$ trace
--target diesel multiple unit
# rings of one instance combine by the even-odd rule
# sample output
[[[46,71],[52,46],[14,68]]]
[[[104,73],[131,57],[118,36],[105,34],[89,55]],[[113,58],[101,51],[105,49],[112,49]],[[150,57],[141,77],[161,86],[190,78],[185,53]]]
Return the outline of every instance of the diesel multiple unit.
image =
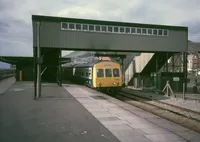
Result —
[[[89,87],[102,91],[117,91],[121,88],[123,83],[122,76],[122,72],[120,64],[116,62],[110,61],[96,61],[94,62],[82,64],[79,64],[72,67],[65,67],[63,68],[64,74],[66,74],[69,78],[78,83],[83,84]]]

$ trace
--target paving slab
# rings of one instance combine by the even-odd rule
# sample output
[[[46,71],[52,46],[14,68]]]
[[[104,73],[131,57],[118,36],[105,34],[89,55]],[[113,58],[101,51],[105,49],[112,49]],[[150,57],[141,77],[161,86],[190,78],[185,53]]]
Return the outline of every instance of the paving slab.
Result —
[[[150,135],[145,135],[146,137],[152,141],[156,141],[154,142],[158,141],[160,142],[171,141],[185,141],[185,140],[178,136],[174,134],[152,134]]]
[[[15,141],[20,142],[46,142],[44,141],[53,142],[118,142],[119,140],[108,130],[90,113],[72,96],[62,87],[57,86],[56,84],[42,88],[42,98],[35,101],[33,98],[33,92],[34,90],[33,85],[28,85],[21,83],[15,83],[2,95],[0,97],[0,142],[11,142]]]
[[[102,124],[107,125],[113,125],[124,124],[128,124],[128,122],[127,121],[119,120],[116,120],[112,121],[101,121]]]
[[[178,131],[180,132],[176,132],[174,133],[180,136],[185,138],[186,140],[191,141],[200,141],[200,137],[198,133],[189,131]]]
[[[114,130],[112,131],[115,136],[120,137],[136,136],[141,136],[145,135],[145,133],[139,129],[129,129],[127,130],[122,130],[124,131],[118,130]]]
[[[132,130],[132,129],[129,125],[125,124],[121,124],[117,125],[103,125],[111,131],[116,130],[122,130],[120,131],[128,130]]]
[[[139,136],[131,135],[132,136],[124,137],[119,137],[119,140],[122,142],[153,142],[147,138],[143,136]]]
[[[105,117],[97,119],[101,122],[108,121],[110,121],[121,120],[117,117]]]
[[[147,134],[157,134],[166,133],[164,134],[168,133],[172,133],[162,128],[142,128],[141,130]]]

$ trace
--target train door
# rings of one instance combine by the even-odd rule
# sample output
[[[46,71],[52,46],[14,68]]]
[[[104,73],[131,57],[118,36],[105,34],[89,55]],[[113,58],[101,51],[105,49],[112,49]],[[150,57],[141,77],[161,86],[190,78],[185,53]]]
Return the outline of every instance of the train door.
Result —
[[[93,86],[92,75],[92,68],[88,68],[87,71],[88,74],[86,75],[88,76],[87,85],[91,86],[92,87]]]
[[[93,79],[94,81],[94,87],[102,87],[102,83],[104,82],[104,69],[102,68],[96,68],[95,71],[95,78]]]
[[[89,68],[88,71],[90,81],[91,79],[92,81],[92,68]]]
[[[75,76],[75,68],[73,68],[73,76]]]

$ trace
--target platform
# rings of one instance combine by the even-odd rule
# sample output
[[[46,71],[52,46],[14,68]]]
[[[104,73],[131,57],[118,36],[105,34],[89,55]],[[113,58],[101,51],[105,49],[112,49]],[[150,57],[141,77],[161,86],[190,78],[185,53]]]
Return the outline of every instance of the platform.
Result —
[[[62,87],[53,84],[43,85],[42,94],[43,97],[39,100],[35,101],[33,99],[33,83],[19,83],[17,82],[10,87],[7,91],[0,95],[0,142],[61,142],[118,142],[117,138],[110,132],[96,119],[72,96]]]
[[[11,77],[9,78],[5,78],[7,79],[0,80],[0,95],[4,93],[12,84],[14,84],[16,79],[14,78],[16,77]]]
[[[46,141],[53,142],[107,142],[153,142],[157,141],[166,142],[184,142],[189,141],[196,142],[200,142],[200,134],[197,133],[147,112],[118,100],[86,87],[73,84],[66,84],[60,87],[55,84],[42,84],[42,97],[38,101],[33,100],[33,82],[28,82],[24,83],[16,82],[6,91],[0,95],[0,142],[6,142],[19,141],[42,142]]]

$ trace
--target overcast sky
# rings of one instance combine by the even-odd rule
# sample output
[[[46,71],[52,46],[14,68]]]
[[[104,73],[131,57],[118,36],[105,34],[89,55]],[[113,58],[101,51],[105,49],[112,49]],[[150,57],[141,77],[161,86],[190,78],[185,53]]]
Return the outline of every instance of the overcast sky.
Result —
[[[124,1],[109,0],[50,0],[0,0],[0,56],[32,56],[32,33],[31,14],[39,14],[53,16],[71,17],[80,18],[89,18],[103,20],[112,20],[125,22],[142,23],[158,24],[173,25],[180,25],[189,27],[189,39],[193,41],[200,42],[200,0],[122,0]]]

